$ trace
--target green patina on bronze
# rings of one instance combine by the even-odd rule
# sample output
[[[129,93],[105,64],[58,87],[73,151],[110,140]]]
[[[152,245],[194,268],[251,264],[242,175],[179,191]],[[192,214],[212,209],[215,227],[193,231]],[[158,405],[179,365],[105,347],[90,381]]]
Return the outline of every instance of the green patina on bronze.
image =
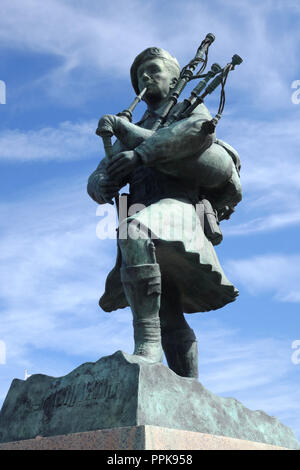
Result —
[[[198,65],[205,69],[208,48],[215,37],[210,33],[201,44],[194,58],[181,72],[177,60],[165,50],[156,47],[148,48],[137,56],[131,68],[131,78],[134,89],[139,94],[128,109],[116,116],[106,115],[101,118],[96,133],[103,138],[106,155],[89,178],[88,193],[99,204],[110,203],[124,185],[129,183],[130,189],[127,204],[129,208],[138,203],[144,208],[126,215],[120,221],[118,241],[118,254],[115,267],[108,276],[104,295],[100,298],[100,307],[108,312],[130,305],[133,315],[135,347],[134,353],[155,362],[162,361],[162,347],[170,368],[183,377],[198,377],[198,360],[197,341],[193,331],[188,325],[183,313],[205,312],[221,308],[236,299],[238,291],[225,276],[213,246],[223,241],[219,221],[228,217],[241,199],[241,188],[239,176],[240,160],[236,151],[229,145],[216,137],[215,126],[222,113],[222,104],[214,120],[203,103],[203,98],[219,86],[223,87],[224,77],[242,60],[236,55],[223,71],[216,63],[205,76],[197,73],[203,79],[193,90],[189,100],[178,102],[179,95],[193,75]],[[147,103],[147,111],[137,124],[131,124],[132,109],[142,99]],[[191,227],[183,226],[180,233],[180,214],[188,214]],[[117,139],[112,147],[110,138],[113,134]],[[176,222],[170,213],[177,217]],[[199,102],[197,96],[201,92]]]
[[[263,412],[250,410],[234,399],[219,397],[210,392],[195,379],[181,378],[161,363],[153,364],[138,356],[133,356],[119,351],[112,355],[105,357],[94,363],[85,363],[64,377],[56,378],[43,375],[34,375],[25,381],[14,379],[0,413],[0,443],[33,438],[37,436],[49,436],[82,432],[91,430],[140,425],[153,425],[176,429],[181,429],[225,436],[276,445],[292,449],[298,449],[299,445],[292,430],[280,423],[276,418],[269,416]]]

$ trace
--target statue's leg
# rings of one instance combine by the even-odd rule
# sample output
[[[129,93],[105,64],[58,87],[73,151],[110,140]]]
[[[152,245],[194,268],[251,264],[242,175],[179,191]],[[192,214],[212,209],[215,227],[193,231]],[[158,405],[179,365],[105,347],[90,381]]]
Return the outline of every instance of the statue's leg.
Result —
[[[181,376],[186,377],[198,378],[198,354],[197,341],[194,332],[189,326],[182,311],[179,293],[176,287],[170,280],[163,278],[162,287],[162,293],[160,313],[161,323],[162,346],[170,369]]]
[[[119,239],[118,241],[122,255],[123,265],[121,269],[121,278],[127,299],[132,311],[133,317],[134,337],[135,345],[134,354],[141,356],[154,362],[161,362],[162,358],[161,335],[159,313],[161,292],[161,275],[159,266],[156,262],[154,245],[150,238],[143,233],[140,237],[138,228],[131,225],[129,228],[129,235],[127,239]]]

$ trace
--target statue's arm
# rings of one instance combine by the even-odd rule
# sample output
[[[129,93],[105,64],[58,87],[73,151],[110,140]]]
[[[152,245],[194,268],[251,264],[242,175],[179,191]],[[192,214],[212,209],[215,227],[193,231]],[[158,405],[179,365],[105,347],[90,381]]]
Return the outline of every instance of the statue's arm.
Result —
[[[142,143],[135,148],[141,159],[144,165],[149,166],[156,166],[155,165],[183,159],[192,155],[201,153],[204,149],[208,148],[215,140],[215,134],[207,134],[202,131],[202,123],[212,118],[206,107],[202,104],[196,108],[193,114],[189,117],[174,123],[167,127],[159,130]]]

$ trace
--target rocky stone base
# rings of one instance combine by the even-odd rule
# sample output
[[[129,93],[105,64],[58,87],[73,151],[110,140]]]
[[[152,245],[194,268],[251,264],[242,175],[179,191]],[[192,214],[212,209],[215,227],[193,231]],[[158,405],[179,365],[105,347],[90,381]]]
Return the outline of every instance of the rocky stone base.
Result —
[[[218,397],[203,387],[196,379],[182,378],[162,364],[152,364],[139,357],[118,351],[113,355],[104,357],[94,363],[84,363],[66,376],[57,378],[41,375],[33,375],[25,381],[16,379],[12,383],[0,413],[0,442],[22,441],[40,436],[44,437],[67,435],[64,439],[69,439],[68,435],[93,431],[119,429],[130,427],[135,437],[141,428],[149,426],[158,429],[168,428],[182,433],[186,431],[224,437],[256,442],[293,449],[300,447],[292,430],[284,425],[274,417],[269,416],[262,411],[252,411],[233,398]],[[101,431],[103,437],[106,431]]]
[[[135,426],[93,431],[58,436],[44,437],[39,436],[34,439],[25,440],[0,444],[0,450],[109,450],[208,450],[287,450],[286,448],[255,442],[221,436],[188,431],[171,429],[154,426]]]

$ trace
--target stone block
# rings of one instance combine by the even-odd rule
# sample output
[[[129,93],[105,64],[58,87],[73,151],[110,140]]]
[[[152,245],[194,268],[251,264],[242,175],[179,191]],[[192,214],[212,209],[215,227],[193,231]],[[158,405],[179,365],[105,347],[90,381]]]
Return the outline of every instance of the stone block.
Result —
[[[3,450],[111,450],[115,451],[120,450],[196,450],[286,450],[285,448],[261,443],[227,437],[188,431],[172,429],[145,425],[147,426],[138,426],[117,428],[83,432],[79,433],[57,436],[43,437],[39,436],[34,439],[31,439],[0,444],[0,451]]]
[[[104,357],[94,363],[84,363],[66,376],[56,378],[39,374],[33,375],[25,381],[16,379],[12,383],[0,413],[0,442],[8,442],[35,438],[37,436],[54,436],[106,429],[142,426],[153,426],[208,434],[263,443],[293,449],[300,447],[292,430],[284,425],[274,417],[269,416],[262,411],[252,411],[233,398],[218,397],[209,391],[196,379],[182,378],[162,364],[151,364],[142,358],[118,351],[113,355]]]

